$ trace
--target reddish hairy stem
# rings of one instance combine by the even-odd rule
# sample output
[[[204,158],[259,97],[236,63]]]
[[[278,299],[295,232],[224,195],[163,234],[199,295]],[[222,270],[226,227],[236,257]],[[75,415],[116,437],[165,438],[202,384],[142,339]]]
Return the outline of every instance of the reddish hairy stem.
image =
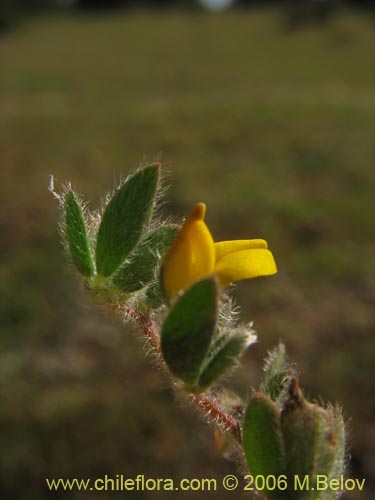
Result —
[[[156,352],[154,353],[160,354],[160,338],[155,328],[155,325],[150,316],[143,313],[127,305],[123,310],[124,314],[132,319],[140,328],[147,341],[152,348]]]
[[[191,399],[195,404],[201,410],[213,420],[225,431],[230,432],[237,441],[241,443],[240,427],[236,419],[231,414],[227,412],[214,400],[203,394],[191,394]],[[160,337],[155,327],[155,324],[149,315],[141,312],[129,306],[124,306],[123,313],[134,321],[140,328],[148,343],[156,354],[161,355],[160,346]]]
[[[220,427],[226,431],[230,432],[237,441],[241,444],[241,436],[240,427],[237,421],[233,416],[228,413],[213,400],[203,394],[199,394],[197,395],[192,395],[192,401],[197,405],[217,423]]]

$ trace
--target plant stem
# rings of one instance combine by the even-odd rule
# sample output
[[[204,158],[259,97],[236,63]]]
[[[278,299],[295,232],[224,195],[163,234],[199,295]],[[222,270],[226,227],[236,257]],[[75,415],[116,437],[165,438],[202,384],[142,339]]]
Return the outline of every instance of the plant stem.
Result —
[[[241,444],[241,435],[239,423],[237,421],[232,415],[228,413],[214,400],[203,394],[193,394],[191,400],[198,406],[212,419],[225,431],[230,432],[235,439]]]
[[[239,423],[233,416],[222,408],[216,401],[204,394],[190,394],[192,402],[212,420],[226,432],[230,432],[240,445],[241,443],[241,436]],[[160,337],[156,329],[155,323],[149,315],[141,312],[132,307],[127,305],[122,310],[125,317],[129,318],[137,324],[151,348],[158,357],[162,359],[160,347]]]
[[[123,310],[122,310],[126,317],[131,319],[138,325],[147,341],[150,346],[157,355],[161,355],[160,346],[160,337],[156,330],[155,325],[153,321],[150,316],[143,313],[130,306],[125,306]]]

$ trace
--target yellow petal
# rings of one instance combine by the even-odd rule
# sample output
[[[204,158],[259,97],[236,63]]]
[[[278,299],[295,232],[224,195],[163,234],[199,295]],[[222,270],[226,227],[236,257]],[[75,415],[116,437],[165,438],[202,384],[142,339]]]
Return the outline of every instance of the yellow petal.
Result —
[[[266,249],[249,249],[228,254],[219,260],[215,266],[215,273],[219,276],[221,283],[224,287],[233,282],[246,279],[275,274],[277,269],[272,253]]]
[[[262,239],[253,239],[249,240],[233,240],[218,242],[215,243],[216,262],[226,255],[233,252],[250,249],[267,249],[268,247],[267,242]]]
[[[190,285],[203,277],[213,273],[215,261],[215,254],[213,238],[209,230],[204,221],[205,211],[205,205],[199,202],[193,209],[190,215],[186,220],[165,258],[162,271],[163,284],[164,290],[168,298],[173,298],[182,290],[186,289]]]

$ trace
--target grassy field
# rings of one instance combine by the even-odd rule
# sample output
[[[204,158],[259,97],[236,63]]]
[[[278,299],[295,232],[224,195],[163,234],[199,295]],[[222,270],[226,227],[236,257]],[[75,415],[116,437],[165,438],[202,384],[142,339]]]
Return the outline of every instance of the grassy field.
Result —
[[[149,477],[222,477],[237,470],[218,455],[212,442],[212,431],[183,403],[175,404],[172,391],[144,357],[141,343],[118,323],[99,314],[86,299],[66,262],[57,233],[57,206],[46,189],[50,172],[61,182],[71,181],[95,209],[105,191],[138,163],[160,157],[169,174],[168,204],[164,208],[179,220],[197,200],[208,204],[207,220],[216,239],[263,237],[268,240],[281,270],[276,277],[239,284],[235,292],[244,320],[254,320],[260,342],[247,353],[230,383],[246,398],[260,380],[262,360],[267,350],[283,338],[291,359],[299,365],[302,386],[312,398],[341,402],[350,421],[351,476],[367,478],[366,492],[346,494],[346,500],[368,500],[373,497],[373,367],[375,350],[373,334],[373,238],[374,107],[374,31],[369,19],[344,11],[328,24],[289,32],[277,11],[247,11],[221,15],[167,12],[160,13],[131,11],[103,16],[45,17],[23,25],[0,39],[0,135],[1,195],[0,344],[0,499],[39,500],[50,498],[118,499],[122,494],[49,493],[44,484],[44,477],[90,477],[144,474]],[[207,498],[238,498],[238,493],[206,493]],[[163,498],[154,492],[133,494],[131,498]],[[181,499],[202,499],[202,492],[181,494]]]

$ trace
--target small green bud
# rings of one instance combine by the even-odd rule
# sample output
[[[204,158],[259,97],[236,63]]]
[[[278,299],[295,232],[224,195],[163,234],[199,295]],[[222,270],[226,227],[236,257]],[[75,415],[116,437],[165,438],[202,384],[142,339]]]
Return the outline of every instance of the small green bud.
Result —
[[[296,476],[303,478],[309,475],[309,490],[300,490],[295,489],[293,498],[300,500],[330,500],[336,498],[337,492],[329,490],[317,492],[316,480],[318,475],[327,477],[328,483],[332,479],[337,479],[344,472],[345,444],[345,435],[343,421],[341,414],[338,410],[331,407],[325,408],[310,403],[305,400],[298,385],[297,379],[293,377],[289,389],[289,396],[281,413],[281,425],[285,444],[287,459],[287,465],[290,481]]]
[[[318,490],[317,477],[324,477],[329,485],[332,479],[339,479],[344,472],[345,458],[345,428],[340,409],[329,407],[325,408],[308,402],[304,399],[296,378],[291,377],[288,396],[282,408],[264,394],[258,393],[252,398],[246,411],[243,429],[243,443],[245,454],[252,475],[272,476],[286,479],[279,484],[283,489],[262,490],[267,498],[273,500],[334,500],[338,493],[329,488]]]

